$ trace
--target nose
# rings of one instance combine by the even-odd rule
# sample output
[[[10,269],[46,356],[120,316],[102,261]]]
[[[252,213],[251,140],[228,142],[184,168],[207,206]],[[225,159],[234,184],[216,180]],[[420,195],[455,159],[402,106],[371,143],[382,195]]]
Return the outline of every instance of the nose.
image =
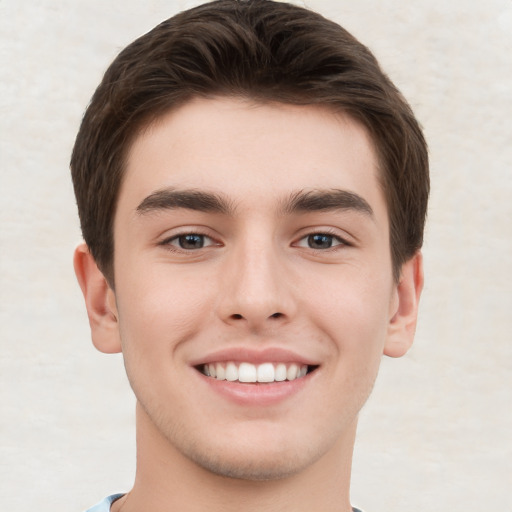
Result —
[[[292,280],[288,278],[286,264],[271,244],[256,244],[236,251],[226,260],[222,279],[218,305],[218,314],[224,322],[238,326],[243,326],[252,331],[273,327],[289,322],[295,314],[297,307]]]

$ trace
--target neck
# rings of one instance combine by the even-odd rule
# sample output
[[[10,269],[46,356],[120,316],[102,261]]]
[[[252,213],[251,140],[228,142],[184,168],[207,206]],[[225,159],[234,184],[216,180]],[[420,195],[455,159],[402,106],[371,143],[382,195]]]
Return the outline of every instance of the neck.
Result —
[[[139,405],[137,411],[137,469],[135,483],[130,493],[113,505],[112,512],[135,512],[148,509],[154,512],[172,512],[176,511],[199,512],[230,512],[239,511],[242,504],[245,512],[265,511],[270,512],[317,510],[325,512],[351,512],[349,494],[351,463],[356,424],[325,454],[301,472],[277,480],[257,481],[234,479],[215,474],[199,466],[176,450],[159,432]]]

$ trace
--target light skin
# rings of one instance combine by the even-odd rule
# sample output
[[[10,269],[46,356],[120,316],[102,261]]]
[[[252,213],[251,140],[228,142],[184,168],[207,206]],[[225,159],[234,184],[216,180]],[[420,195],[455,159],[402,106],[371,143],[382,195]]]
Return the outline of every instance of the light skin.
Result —
[[[412,343],[423,279],[420,253],[403,265],[399,282],[393,280],[389,241],[389,222],[374,149],[365,129],[349,117],[317,106],[259,104],[235,98],[196,99],[161,118],[137,138],[130,150],[114,222],[115,292],[102,275],[84,244],[76,249],[74,267],[86,301],[94,345],[103,352],[123,352],[128,376],[137,399],[137,472],[133,491],[113,505],[112,511],[229,510],[259,511],[312,510],[348,512],[351,459],[358,413],[371,391],[382,354],[398,357],[406,352]],[[293,380],[264,383],[229,382],[205,375],[207,362],[225,367],[229,362],[307,367],[308,374]]]

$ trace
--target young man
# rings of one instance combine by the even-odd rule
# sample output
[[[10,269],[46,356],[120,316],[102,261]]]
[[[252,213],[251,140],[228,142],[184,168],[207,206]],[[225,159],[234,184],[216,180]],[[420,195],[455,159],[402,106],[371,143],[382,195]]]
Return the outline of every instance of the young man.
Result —
[[[122,351],[129,380],[137,399],[137,469],[134,487],[128,494],[111,496],[91,510],[120,512],[215,511],[348,511],[351,461],[358,413],[371,391],[382,354],[402,356],[412,343],[422,282],[421,245],[429,185],[426,144],[409,106],[381,70],[370,52],[339,26],[310,11],[280,2],[220,0],[186,11],[166,21],[122,51],[106,73],[85,114],[72,155],[71,166],[85,244],[77,248],[73,264],[84,295],[95,346],[106,353]]]

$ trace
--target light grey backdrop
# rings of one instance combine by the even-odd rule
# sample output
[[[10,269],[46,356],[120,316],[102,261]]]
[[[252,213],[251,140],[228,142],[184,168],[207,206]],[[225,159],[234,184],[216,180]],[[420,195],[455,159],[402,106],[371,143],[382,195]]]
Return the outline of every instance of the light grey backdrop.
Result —
[[[426,279],[419,329],[414,349],[402,360],[385,360],[374,394],[362,414],[354,464],[353,502],[371,512],[512,510],[512,395],[512,64],[512,2],[508,0],[387,0],[310,0],[307,5],[340,22],[370,47],[410,101],[424,127],[429,142],[432,166],[432,195],[425,251]],[[68,169],[69,156],[81,115],[106,66],[122,47],[166,17],[199,2],[148,0],[1,0],[0,5],[0,126],[1,132],[0,351],[0,509],[12,511],[79,512],[107,494],[130,489],[134,469],[133,402],[119,356],[100,355],[91,346],[83,302],[72,271],[71,255],[80,237]]]

